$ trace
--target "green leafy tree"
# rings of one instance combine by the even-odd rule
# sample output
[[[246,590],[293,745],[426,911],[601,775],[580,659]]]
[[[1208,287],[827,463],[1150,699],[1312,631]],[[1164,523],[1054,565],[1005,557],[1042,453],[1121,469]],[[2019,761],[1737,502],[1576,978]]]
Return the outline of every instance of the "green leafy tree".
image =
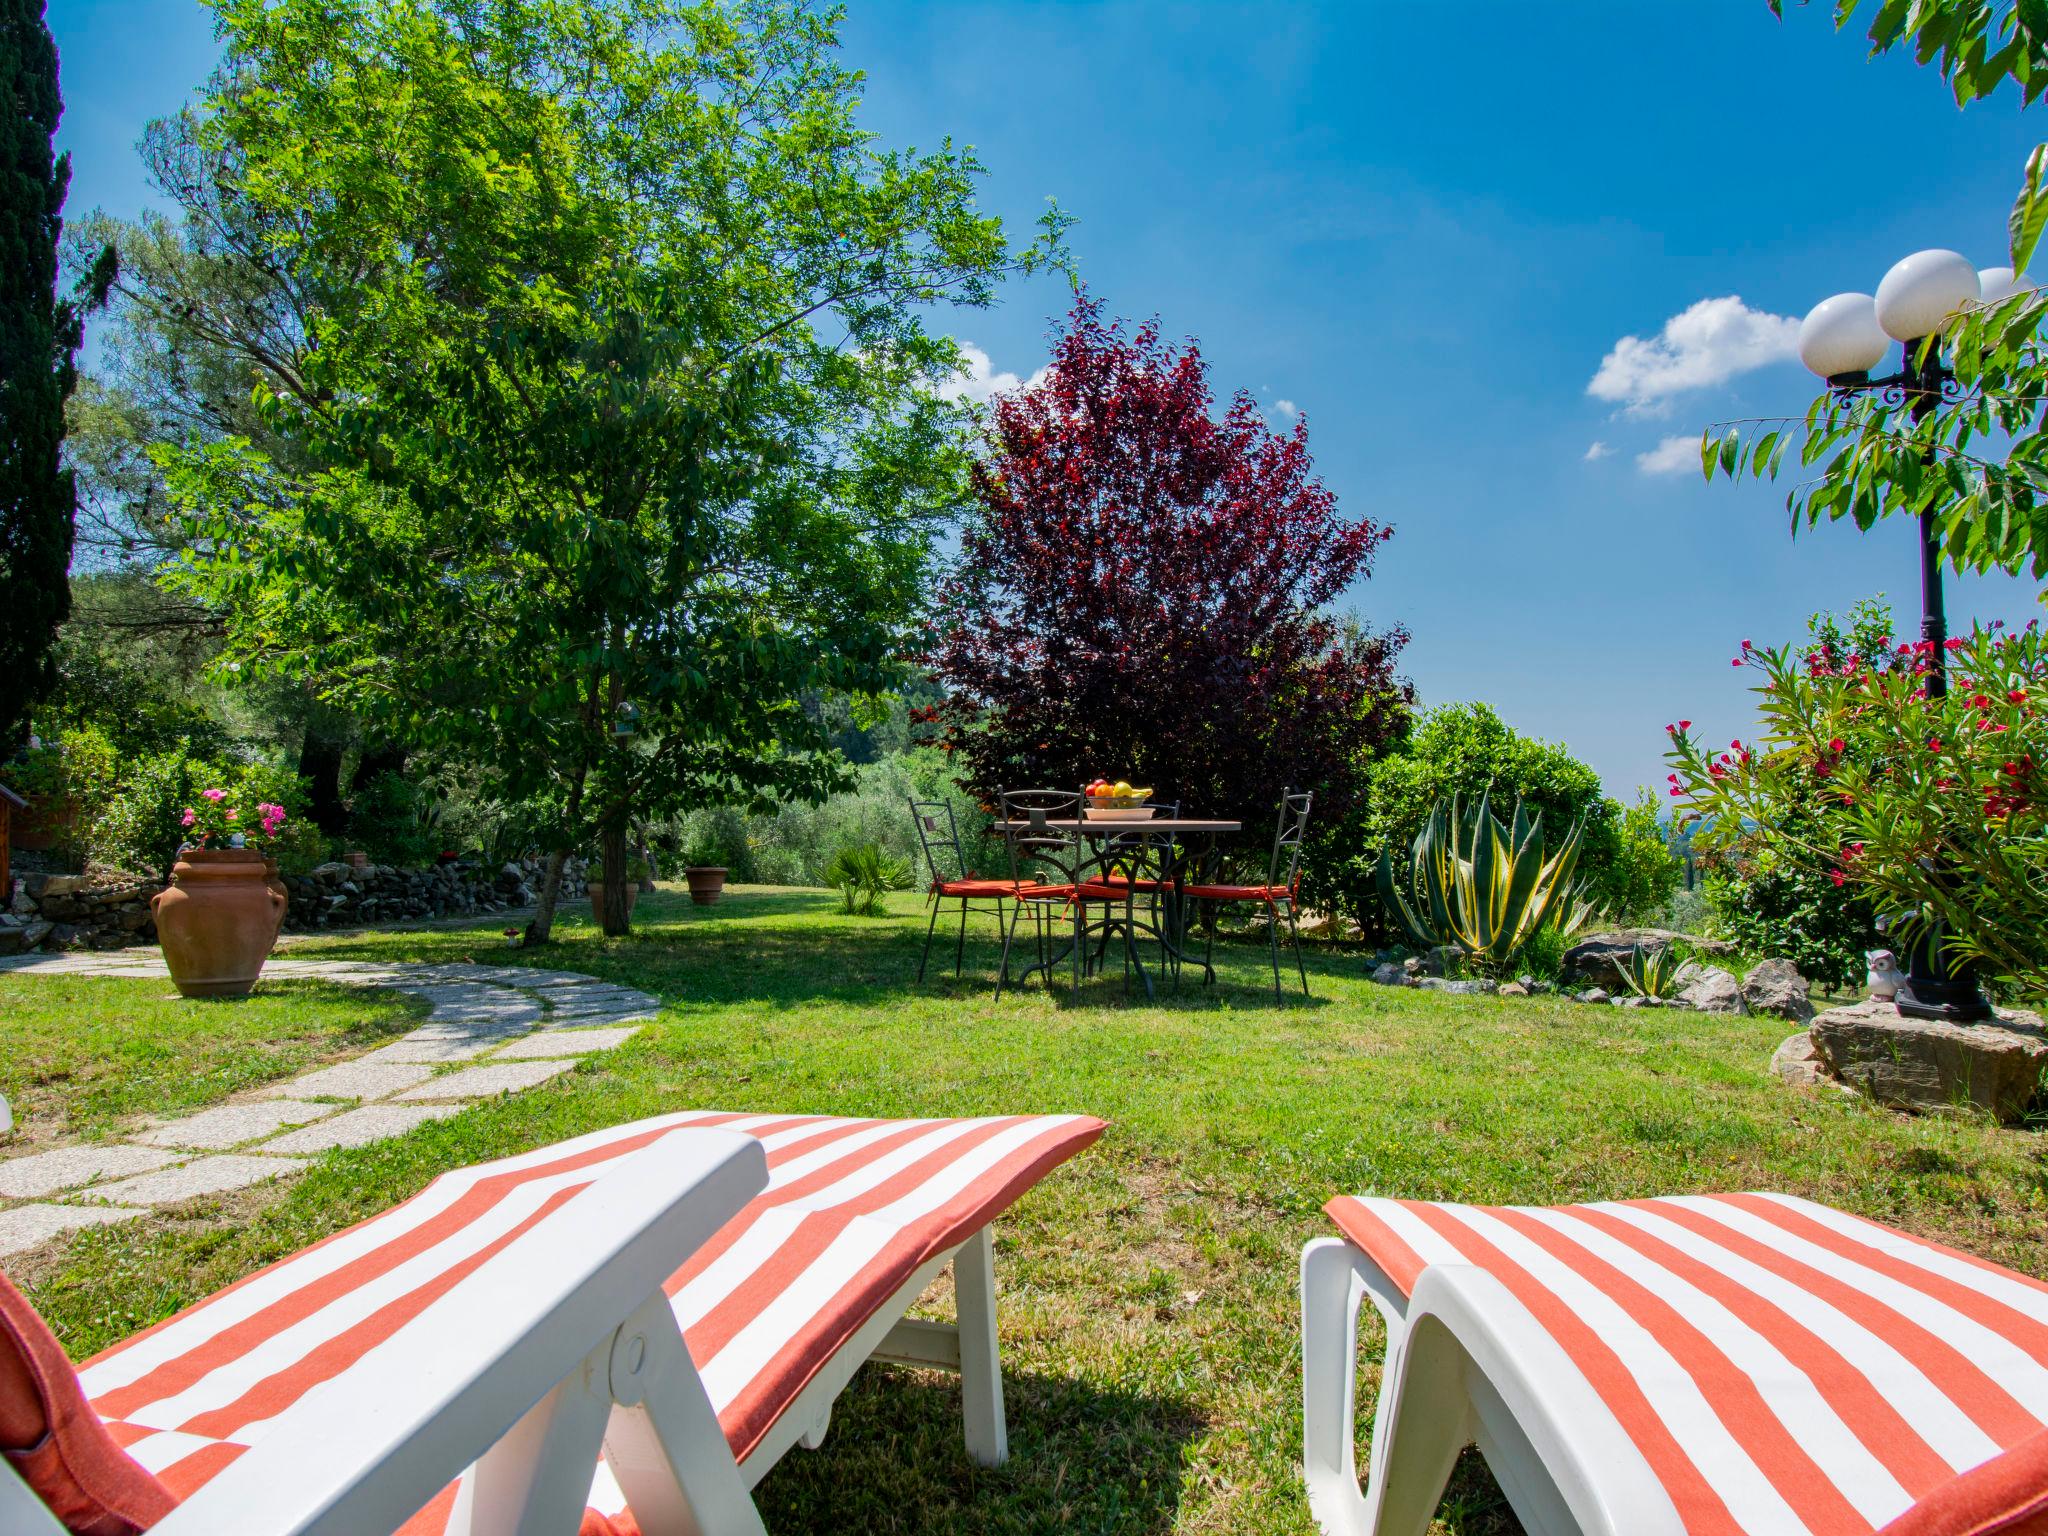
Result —
[[[76,383],[73,355],[81,342],[83,310],[111,277],[111,258],[96,261],[84,284],[85,303],[60,302],[56,296],[60,215],[69,179],[68,157],[54,157],[51,144],[62,111],[56,50],[45,23],[43,0],[0,0],[0,183],[0,614],[0,755],[19,744],[31,710],[55,681],[51,649],[69,607],[67,577],[73,541],[75,486],[61,459],[65,403]]]
[[[326,681],[328,693],[419,740],[488,763],[504,793],[552,803],[558,824],[532,939],[546,938],[565,852],[593,835],[610,867],[624,867],[629,819],[690,804],[822,796],[845,772],[806,696],[878,694],[893,684],[937,524],[962,496],[961,414],[930,387],[957,365],[957,348],[924,326],[934,304],[987,305],[1002,274],[1052,254],[1059,228],[1021,256],[972,201],[981,166],[949,142],[926,154],[881,149],[854,121],[858,78],[836,62],[835,20],[796,5],[686,6],[671,0],[587,0],[539,10],[516,0],[223,0],[224,63],[206,99],[200,143],[270,226],[269,255],[307,300],[303,390],[260,388],[266,423],[308,452],[297,470],[237,438],[160,455],[192,554],[184,579],[229,621],[232,658]],[[626,929],[622,889],[602,913],[608,933]]]
[[[1866,530],[1887,517],[1933,515],[1946,558],[1958,568],[2048,575],[2048,345],[2041,334],[2048,298],[2033,290],[1966,308],[1938,342],[1956,378],[1949,393],[1910,396],[1822,391],[1803,416],[1719,423],[1701,439],[1706,478],[1778,478],[1790,457],[1798,468],[1786,500],[1794,527],[1847,518]],[[1886,0],[1863,11],[1856,0],[1836,0],[1836,25],[1866,14],[1873,53],[1908,47],[1920,62],[1934,64],[1961,106],[1991,95],[2009,78],[2019,86],[2022,105],[2031,105],[2048,87],[2048,9],[2030,0]],[[2011,267],[2024,275],[2048,222],[2048,143],[2030,153],[2009,218]]]

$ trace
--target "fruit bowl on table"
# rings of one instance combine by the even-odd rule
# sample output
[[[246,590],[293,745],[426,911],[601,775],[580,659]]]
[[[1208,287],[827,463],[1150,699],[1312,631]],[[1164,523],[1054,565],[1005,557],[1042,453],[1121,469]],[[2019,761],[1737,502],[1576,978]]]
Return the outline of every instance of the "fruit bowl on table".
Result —
[[[1088,795],[1086,799],[1086,819],[1102,821],[1141,821],[1153,819],[1154,811],[1147,803],[1149,792],[1144,793]]]

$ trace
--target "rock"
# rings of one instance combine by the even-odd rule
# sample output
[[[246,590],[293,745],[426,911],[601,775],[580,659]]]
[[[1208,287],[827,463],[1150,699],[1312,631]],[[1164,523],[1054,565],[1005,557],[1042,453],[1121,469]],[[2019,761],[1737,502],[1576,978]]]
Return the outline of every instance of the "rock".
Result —
[[[1772,1014],[1802,1023],[1812,1020],[1814,1012],[1809,996],[1809,985],[1790,960],[1766,959],[1753,968],[1740,984],[1740,996],[1747,1012],[1757,1014]]]
[[[1790,1086],[1819,1086],[1825,1075],[1825,1066],[1820,1057],[1811,1030],[1802,1030],[1786,1039],[1775,1051],[1770,1062],[1771,1070]]]
[[[1300,918],[1297,925],[1297,931],[1301,937],[1317,938],[1326,937],[1331,934],[1333,926],[1332,920],[1329,915],[1321,912],[1306,912]]]
[[[1726,942],[1655,928],[1636,928],[1605,931],[1585,936],[1567,950],[1563,960],[1564,972],[1604,985],[1620,983],[1622,979],[1619,966],[1636,948],[1651,949],[1681,942],[1696,952],[1713,956],[1733,954],[1734,946]]]
[[[1528,986],[1519,981],[1513,981],[1499,986],[1498,995],[1506,997],[1526,997],[1530,995],[1530,990]]]
[[[1817,1055],[1829,1073],[1882,1105],[1919,1111],[1938,1111],[1975,1106],[2008,1123],[2020,1119],[2041,1087],[2043,1070],[2048,1070],[2048,1037],[2037,1014],[2001,1009],[1995,1022],[1967,1024],[1902,1017],[1890,1001],[1870,1000],[1826,1011],[1813,1020],[1810,1032]]]
[[[1404,986],[1408,984],[1408,976],[1401,966],[1391,963],[1383,963],[1376,967],[1371,978],[1376,984],[1387,986]]]
[[[1678,1000],[1699,1011],[1714,1013],[1739,1013],[1743,1011],[1743,998],[1740,981],[1730,972],[1718,967],[1703,967],[1690,962],[1679,971],[1678,979],[1682,984],[1676,995]]]
[[[338,861],[329,861],[316,866],[309,872],[308,878],[319,882],[324,885],[337,885],[349,877],[351,866]]]
[[[1402,961],[1403,973],[1412,978],[1423,974],[1425,968],[1423,960],[1414,956],[1410,956]]]
[[[1678,999],[1672,998],[1659,998],[1638,994],[1632,994],[1627,996],[1612,999],[1612,1005],[1618,1007],[1657,1009],[1688,1009],[1690,1005]]]
[[[1574,994],[1574,1000],[1582,1004],[1603,1005],[1611,1001],[1610,995],[1604,988],[1594,987]]]
[[[1488,994],[1497,990],[1497,984],[1489,979],[1462,979],[1452,980],[1431,976],[1419,979],[1414,985],[1430,990],[1453,995],[1475,995]]]

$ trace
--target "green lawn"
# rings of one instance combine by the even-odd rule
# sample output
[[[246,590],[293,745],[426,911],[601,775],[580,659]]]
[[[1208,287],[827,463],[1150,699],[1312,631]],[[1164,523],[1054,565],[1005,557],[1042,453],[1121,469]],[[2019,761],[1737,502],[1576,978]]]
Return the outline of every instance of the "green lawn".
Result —
[[[769,1529],[788,1532],[1308,1532],[1298,1477],[1297,1255],[1303,1240],[1328,1231],[1318,1206],[1341,1190],[1484,1201],[1552,1201],[1757,1186],[1801,1192],[2048,1276],[2048,1164],[2043,1136],[1954,1119],[1907,1119],[1838,1096],[1789,1093],[1764,1068],[1784,1022],[1376,989],[1361,956],[1311,957],[1312,1006],[1274,1006],[1262,947],[1227,950],[1221,989],[1127,1004],[1115,974],[1074,999],[1038,988],[992,1001],[993,946],[969,944],[967,978],[913,983],[923,921],[909,895],[886,920],[839,917],[831,894],[751,889],[702,910],[671,894],[641,900],[633,939],[606,942],[580,917],[546,951],[508,951],[493,928],[304,940],[293,952],[381,958],[529,960],[628,981],[668,1001],[659,1023],[635,1041],[525,1095],[478,1108],[377,1147],[332,1154],[255,1216],[155,1222],[83,1233],[27,1265],[28,1289],[80,1355],[417,1188],[445,1168],[678,1106],[888,1116],[1084,1110],[1112,1121],[1109,1136],[1026,1199],[997,1229],[1013,1461],[996,1472],[972,1468],[958,1446],[957,1401],[945,1378],[876,1368],[844,1398],[823,1451],[793,1454],[759,1489]],[[1467,1467],[1440,1530],[1490,1536],[1513,1529],[1483,1473]],[[76,995],[130,999],[107,982],[86,982]]]
[[[24,977],[0,973],[0,1095],[10,1100],[19,1130],[0,1150],[8,1155],[51,1137],[99,1139],[139,1119],[193,1109],[372,1046],[413,1026],[425,1007],[393,991],[374,992],[303,979],[267,983],[250,999],[186,1000],[165,980],[68,976]]]

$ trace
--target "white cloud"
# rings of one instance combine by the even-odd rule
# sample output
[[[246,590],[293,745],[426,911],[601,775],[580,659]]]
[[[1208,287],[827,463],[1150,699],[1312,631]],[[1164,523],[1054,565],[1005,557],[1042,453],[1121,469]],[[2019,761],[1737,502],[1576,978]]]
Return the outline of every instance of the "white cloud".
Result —
[[[1720,385],[1737,375],[1795,357],[1798,321],[1747,307],[1738,296],[1703,299],[1668,320],[1656,337],[1623,336],[1606,355],[1586,391],[1595,398],[1621,403],[1630,415],[1662,414],[1675,394]]]
[[[1701,438],[1699,434],[1684,435],[1667,435],[1653,448],[1637,455],[1636,464],[1642,473],[1656,475],[1670,475],[1688,472],[1699,473],[1701,462]]]
[[[995,371],[991,358],[985,351],[969,342],[958,342],[963,365],[958,373],[938,385],[936,393],[944,400],[966,399],[977,403],[987,403],[994,395],[1011,393],[1023,388],[1034,388],[1044,381],[1047,371],[1043,365],[1027,379],[1021,380],[1014,371]]]
[[[1279,414],[1291,420],[1300,414],[1299,409],[1295,403],[1288,399],[1280,399],[1275,402],[1275,408]]]
[[[1583,456],[1585,462],[1596,462],[1611,456],[1614,451],[1610,445],[1603,441],[1596,440],[1588,446]]]

